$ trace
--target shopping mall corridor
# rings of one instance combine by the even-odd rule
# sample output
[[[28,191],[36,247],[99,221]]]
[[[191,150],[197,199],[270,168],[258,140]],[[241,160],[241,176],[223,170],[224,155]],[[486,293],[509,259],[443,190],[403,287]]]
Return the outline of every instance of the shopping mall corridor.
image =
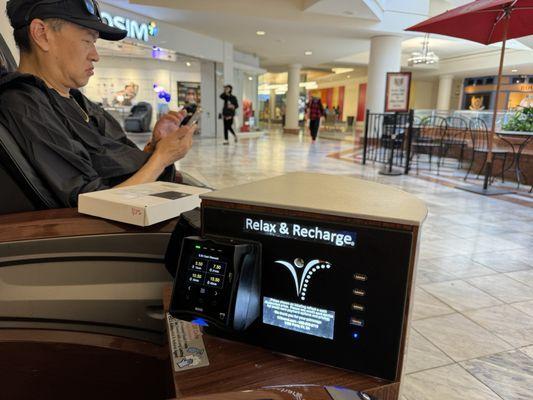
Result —
[[[180,168],[204,179],[211,185],[220,188],[295,171],[308,171],[346,175],[380,182],[401,188],[418,196],[429,206],[429,215],[423,227],[413,312],[402,400],[456,400],[531,399],[533,385],[533,207],[493,198],[473,194],[414,176],[385,177],[377,173],[378,167],[367,166],[330,156],[352,150],[354,143],[321,139],[312,144],[308,137],[272,133],[257,139],[243,139],[226,147],[212,139],[198,139],[188,156],[180,164]],[[320,188],[316,188],[316,195],[320,196]]]

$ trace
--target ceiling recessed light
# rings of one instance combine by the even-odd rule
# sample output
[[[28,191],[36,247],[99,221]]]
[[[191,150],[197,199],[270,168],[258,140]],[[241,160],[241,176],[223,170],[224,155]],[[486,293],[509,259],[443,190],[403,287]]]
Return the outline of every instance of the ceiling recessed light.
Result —
[[[306,50],[304,54],[307,56],[309,56],[313,54],[313,52],[308,50],[307,52]]]
[[[249,75],[248,80],[252,81],[253,79],[254,78],[250,76]]]
[[[192,65],[190,62],[186,62],[186,66],[189,67]]]
[[[512,68],[511,72],[515,73],[519,71],[517,69],[513,69]]]
[[[256,31],[256,33],[258,36],[262,36],[266,35],[266,32],[261,30],[257,30],[259,31]]]

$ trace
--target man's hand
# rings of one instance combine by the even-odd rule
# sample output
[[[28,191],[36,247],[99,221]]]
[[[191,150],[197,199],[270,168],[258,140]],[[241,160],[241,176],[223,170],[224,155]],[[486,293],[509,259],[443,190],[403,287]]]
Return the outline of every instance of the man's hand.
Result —
[[[198,126],[193,125],[170,130],[161,134],[157,142],[152,143],[151,147],[155,149],[146,163],[133,175],[125,181],[116,187],[122,187],[140,184],[144,183],[153,182],[162,174],[165,168],[184,157],[192,146],[192,138]],[[171,115],[168,119],[175,123],[176,121]],[[162,133],[160,129],[156,131]],[[155,135],[156,129],[153,130]]]
[[[180,127],[181,122],[187,114],[186,110],[182,110],[178,112],[171,111],[161,117],[157,122],[154,128],[152,138],[152,146],[156,145],[158,141],[162,139],[172,132],[177,131]]]
[[[185,156],[192,146],[192,137],[198,126],[194,125],[192,126],[185,126],[168,133],[157,142],[155,146],[155,150],[152,157],[160,163],[164,168],[183,158]]]

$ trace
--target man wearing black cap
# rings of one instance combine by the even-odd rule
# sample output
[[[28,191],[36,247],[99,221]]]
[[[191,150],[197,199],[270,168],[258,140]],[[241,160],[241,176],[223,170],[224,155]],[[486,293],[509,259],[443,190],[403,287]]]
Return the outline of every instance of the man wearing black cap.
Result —
[[[179,127],[183,114],[171,113],[160,119],[155,126],[152,139],[143,151],[139,150],[125,135],[118,122],[100,107],[88,100],[78,89],[86,85],[94,72],[94,64],[99,58],[95,45],[97,39],[122,40],[128,32],[107,25],[102,22],[96,0],[10,0],[7,4],[7,14],[14,29],[14,37],[21,54],[18,71],[0,76],[0,122],[9,130],[29,161],[52,190],[58,201],[66,207],[76,206],[78,194],[119,186],[125,186],[161,180],[173,180],[175,172],[173,163],[183,158],[192,145],[192,136],[196,127]]]

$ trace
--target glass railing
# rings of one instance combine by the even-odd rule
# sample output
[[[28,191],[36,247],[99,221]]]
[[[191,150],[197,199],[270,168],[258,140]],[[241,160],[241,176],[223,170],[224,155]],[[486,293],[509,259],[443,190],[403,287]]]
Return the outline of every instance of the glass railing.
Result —
[[[445,118],[450,117],[459,117],[465,119],[468,123],[469,119],[478,118],[483,120],[489,129],[490,129],[492,125],[493,111],[450,110],[417,109],[414,112],[415,120],[415,124],[420,122],[427,118],[436,117],[436,116]],[[497,113],[496,128],[498,131],[501,127],[501,125],[507,123],[508,119],[514,115],[515,111],[500,111]]]

